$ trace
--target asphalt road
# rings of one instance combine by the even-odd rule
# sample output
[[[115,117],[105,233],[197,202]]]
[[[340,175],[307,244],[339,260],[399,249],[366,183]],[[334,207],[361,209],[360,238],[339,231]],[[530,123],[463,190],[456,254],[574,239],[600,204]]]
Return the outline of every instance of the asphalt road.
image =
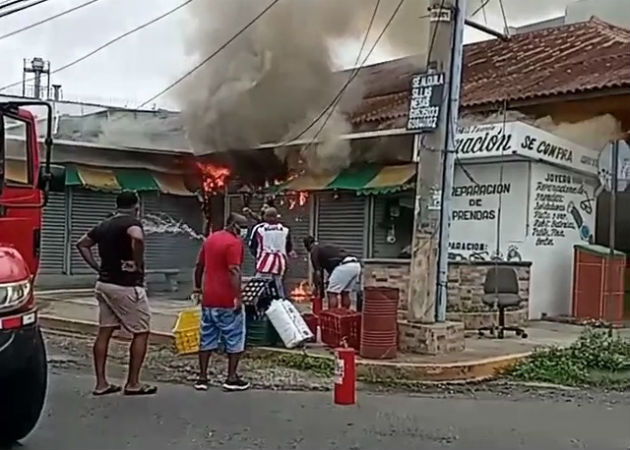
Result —
[[[352,449],[415,448],[556,449],[567,448],[630,449],[630,409],[627,404],[585,403],[532,400],[449,398],[434,398],[403,395],[380,395],[360,394],[358,406],[336,407],[331,405],[331,393],[299,393],[260,391],[227,394],[215,389],[200,394],[188,386],[161,384],[159,394],[152,398],[127,398],[117,395],[93,399],[89,394],[93,381],[89,374],[56,369],[51,376],[47,407],[39,426],[23,443],[23,450],[62,449],[196,449],[200,448],[241,449]]]

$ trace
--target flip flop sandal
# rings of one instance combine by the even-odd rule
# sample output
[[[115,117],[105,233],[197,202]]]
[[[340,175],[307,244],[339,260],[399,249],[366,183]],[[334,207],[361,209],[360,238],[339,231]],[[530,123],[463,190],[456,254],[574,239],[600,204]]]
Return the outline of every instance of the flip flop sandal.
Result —
[[[127,396],[137,396],[152,395],[156,393],[158,389],[157,386],[146,385],[142,385],[139,389],[129,390],[130,389],[125,389],[123,393]]]
[[[119,385],[110,384],[107,388],[101,391],[93,391],[92,394],[94,396],[103,396],[105,395],[117,393],[121,391],[122,389]]]

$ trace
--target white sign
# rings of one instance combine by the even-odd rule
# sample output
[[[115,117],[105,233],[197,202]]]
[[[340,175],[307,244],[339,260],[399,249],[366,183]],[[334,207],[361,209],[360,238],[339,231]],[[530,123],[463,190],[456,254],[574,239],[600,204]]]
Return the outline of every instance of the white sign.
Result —
[[[455,146],[460,159],[471,159],[513,156],[518,156],[530,159],[543,161],[567,168],[574,171],[597,175],[599,153],[524,123],[515,121],[511,122],[477,125],[459,128],[455,138]]]
[[[452,196],[451,227],[449,245],[449,259],[454,260],[487,261],[495,260],[518,261],[522,259],[520,245],[526,238],[527,208],[527,163],[523,162],[505,163],[502,171],[500,165],[492,163],[467,166],[465,173],[460,166],[456,168]],[[499,249],[497,253],[497,238]]]

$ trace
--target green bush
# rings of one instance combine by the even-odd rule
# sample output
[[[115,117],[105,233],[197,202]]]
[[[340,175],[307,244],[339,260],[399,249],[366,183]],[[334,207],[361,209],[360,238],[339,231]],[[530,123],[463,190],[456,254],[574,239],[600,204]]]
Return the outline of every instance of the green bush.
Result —
[[[544,382],[567,385],[585,385],[595,381],[588,375],[592,372],[612,374],[630,368],[630,343],[619,337],[613,337],[612,332],[604,330],[586,329],[572,345],[567,348],[549,348],[535,352],[531,357],[510,369],[508,374],[513,378],[524,381]],[[611,380],[615,377],[601,377],[597,380]]]

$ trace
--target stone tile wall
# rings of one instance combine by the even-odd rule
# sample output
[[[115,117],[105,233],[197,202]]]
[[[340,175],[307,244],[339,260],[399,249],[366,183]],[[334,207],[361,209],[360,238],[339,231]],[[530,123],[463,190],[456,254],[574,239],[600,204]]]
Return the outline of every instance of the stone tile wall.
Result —
[[[487,272],[492,266],[491,264],[459,263],[450,263],[448,279],[449,289],[448,295],[449,303],[446,307],[448,311],[483,311],[488,309],[482,302],[483,286]],[[399,288],[401,295],[398,308],[403,312],[408,309],[409,270],[409,262],[405,260],[375,260],[364,260],[364,286],[390,287]],[[530,283],[530,265],[525,264],[513,265],[516,270],[519,278],[520,295],[523,300],[521,307],[526,308],[529,299]]]

